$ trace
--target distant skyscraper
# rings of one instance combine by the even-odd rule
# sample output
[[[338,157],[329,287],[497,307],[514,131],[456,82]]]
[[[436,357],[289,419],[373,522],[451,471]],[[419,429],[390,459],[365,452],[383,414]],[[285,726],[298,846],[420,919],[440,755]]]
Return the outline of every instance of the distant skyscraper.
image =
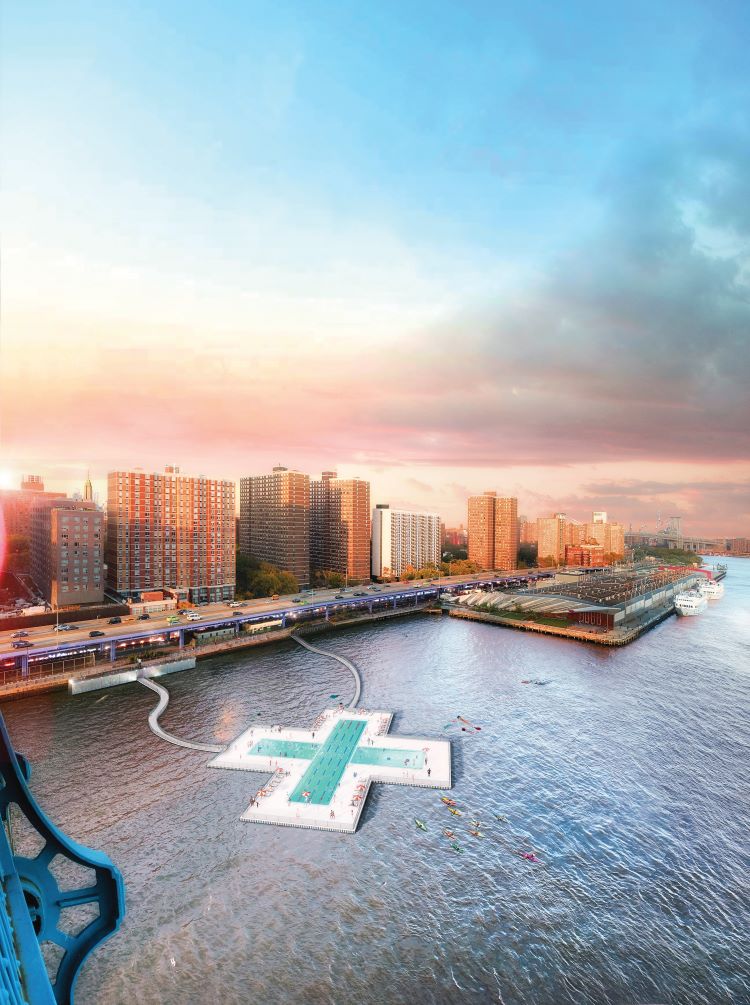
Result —
[[[312,523],[315,536],[313,551],[313,572],[334,572],[344,575],[353,581],[370,579],[370,484],[360,479],[339,479],[334,472],[325,472],[319,482],[313,482],[311,492],[313,507]]]
[[[537,539],[537,520],[519,520],[519,540],[521,544],[528,543],[536,543]]]
[[[622,558],[624,554],[624,526],[616,522],[600,521],[595,519],[591,523],[584,524],[584,536],[581,541],[595,541],[602,546],[605,555],[617,558]],[[606,514],[593,513],[594,518]]]
[[[440,519],[438,514],[414,512],[392,509],[388,505],[378,504],[372,512],[372,552],[371,571],[374,578],[399,578],[408,567],[419,569],[430,565],[438,567],[440,560]]]
[[[92,502],[67,499],[51,499],[40,491],[31,511],[31,529],[30,546],[32,578],[46,599],[54,607],[101,603],[104,597],[103,566],[103,514]]]
[[[271,474],[245,477],[240,480],[240,552],[246,556],[271,563],[281,569],[292,573],[302,586],[309,582],[310,560],[310,479],[308,475],[277,465]]]
[[[87,473],[87,477],[85,482],[84,487],[83,497],[84,501],[93,501],[93,489],[89,473]]]
[[[607,523],[607,511],[593,511],[592,517],[593,523]]]
[[[124,596],[135,597],[144,591],[167,589],[193,601],[214,601],[230,599],[234,596],[236,570],[235,523],[235,486],[233,482],[180,475],[179,469],[169,466],[163,474],[147,474],[140,471],[116,471],[108,474],[107,533],[106,558],[110,585]]]
[[[483,495],[470,497],[468,503],[468,558],[482,568],[489,569],[510,569],[516,566],[519,541],[519,530],[517,514],[517,499],[513,497],[498,497],[495,491],[487,491]]]

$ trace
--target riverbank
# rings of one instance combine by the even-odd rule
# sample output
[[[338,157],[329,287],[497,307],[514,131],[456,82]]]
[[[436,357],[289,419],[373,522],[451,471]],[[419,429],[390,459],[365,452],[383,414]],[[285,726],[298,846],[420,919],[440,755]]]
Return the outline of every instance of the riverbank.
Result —
[[[332,618],[251,635],[243,634],[233,639],[182,648],[163,648],[157,657],[135,665],[130,657],[113,663],[93,663],[85,668],[57,674],[42,675],[0,686],[0,701],[13,701],[40,694],[68,689],[70,680],[78,681],[97,677],[108,678],[139,667],[145,670],[183,659],[187,656],[200,660],[215,656],[283,641],[291,637],[292,633],[305,636],[351,626],[388,620],[394,618],[426,613],[430,608],[423,606],[412,608],[390,610],[342,618]]]

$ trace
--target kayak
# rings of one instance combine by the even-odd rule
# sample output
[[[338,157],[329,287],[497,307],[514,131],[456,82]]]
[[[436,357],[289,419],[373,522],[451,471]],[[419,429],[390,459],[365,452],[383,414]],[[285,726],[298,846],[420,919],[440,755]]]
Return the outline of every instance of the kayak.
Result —
[[[454,815],[458,816],[462,816],[462,812],[459,810],[453,807],[449,807],[449,811]]]
[[[501,822],[506,823],[507,823],[507,818],[505,815],[495,814],[496,819]]]
[[[440,796],[441,800],[445,805],[450,806],[457,806],[456,801],[449,798],[445,796]]]
[[[455,838],[455,833],[447,829],[443,829],[443,834],[446,838],[453,839]]]
[[[481,826],[481,821],[477,820],[471,820],[470,822],[475,828],[479,828],[480,824]]]
[[[469,833],[473,836],[478,838],[482,838],[485,836],[478,830],[469,830]]]
[[[463,849],[462,848],[458,843],[454,842],[450,845],[454,851],[458,853],[463,853]]]
[[[540,859],[533,853],[517,851],[515,853],[520,857],[525,860],[529,861],[533,863],[539,863]]]
[[[415,823],[417,827],[418,828],[425,831],[427,830],[427,828],[425,824],[422,820],[415,818]]]

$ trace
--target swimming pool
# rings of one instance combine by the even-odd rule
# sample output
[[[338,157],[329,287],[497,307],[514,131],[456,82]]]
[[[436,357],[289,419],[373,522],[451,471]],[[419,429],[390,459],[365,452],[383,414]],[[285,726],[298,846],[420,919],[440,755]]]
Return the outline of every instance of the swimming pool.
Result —
[[[350,759],[352,764],[388,767],[403,767],[418,770],[424,768],[424,755],[422,751],[395,748],[373,747],[356,747]],[[295,758],[312,760],[321,748],[321,744],[302,741],[293,741],[271,738],[266,738],[255,743],[248,753],[273,758]]]
[[[367,725],[366,721],[346,719],[338,721],[325,742],[320,746],[300,781],[291,793],[290,801],[323,804],[329,803]],[[308,797],[302,796],[305,792],[309,793]]]

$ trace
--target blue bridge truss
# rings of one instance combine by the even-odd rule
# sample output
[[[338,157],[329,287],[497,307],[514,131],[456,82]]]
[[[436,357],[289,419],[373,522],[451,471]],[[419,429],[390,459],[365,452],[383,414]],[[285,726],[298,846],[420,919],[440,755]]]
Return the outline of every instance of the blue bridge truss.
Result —
[[[106,855],[77,844],[60,831],[43,813],[29,790],[30,766],[25,758],[13,750],[3,718],[0,714],[0,878],[0,1003],[19,1005],[64,1005],[72,1002],[77,973],[87,956],[100,942],[117,932],[126,911],[122,876]],[[34,857],[25,857],[14,852],[13,825],[21,815],[42,846]],[[88,877],[81,886],[70,889],[56,877],[62,866]]]

